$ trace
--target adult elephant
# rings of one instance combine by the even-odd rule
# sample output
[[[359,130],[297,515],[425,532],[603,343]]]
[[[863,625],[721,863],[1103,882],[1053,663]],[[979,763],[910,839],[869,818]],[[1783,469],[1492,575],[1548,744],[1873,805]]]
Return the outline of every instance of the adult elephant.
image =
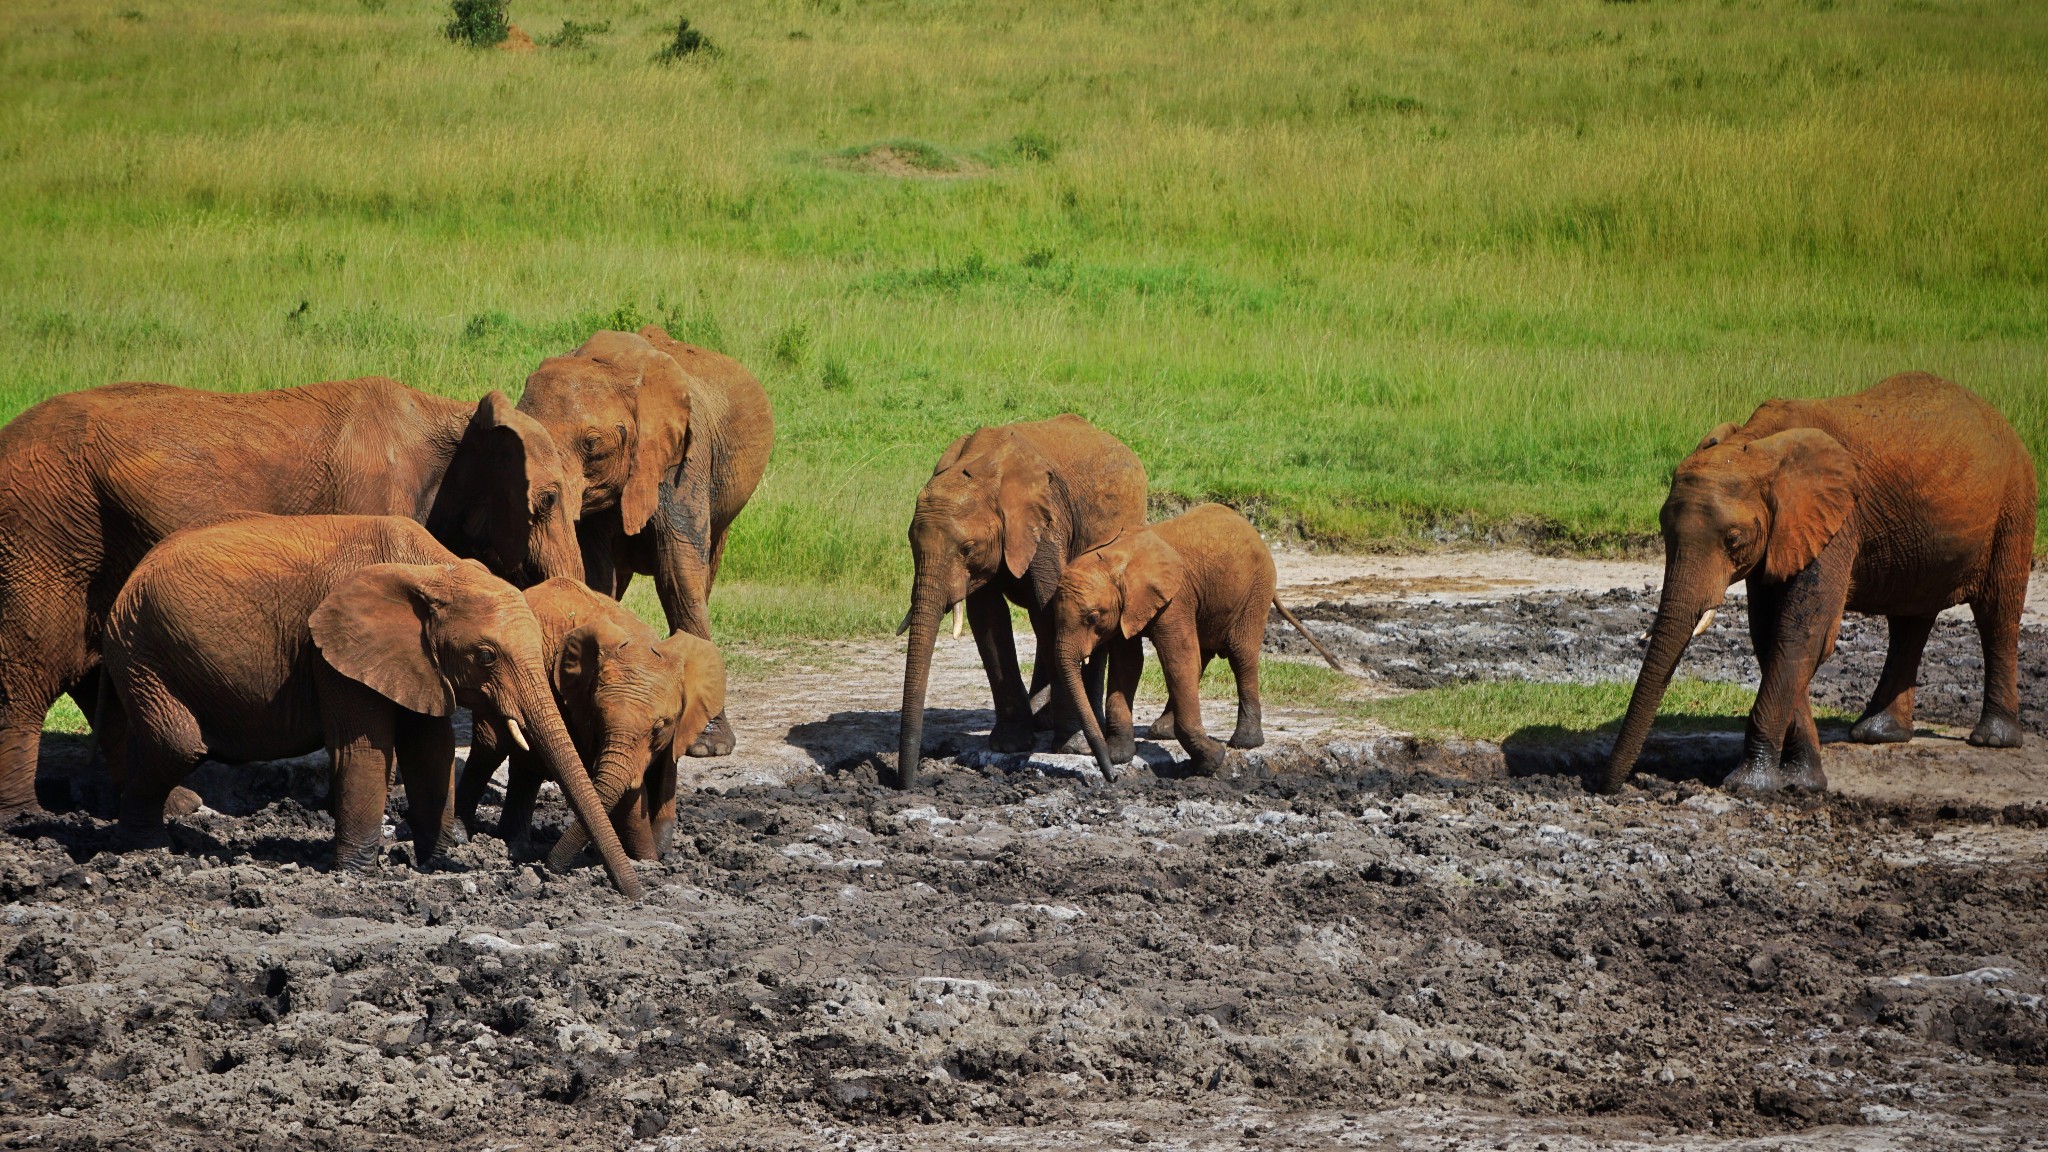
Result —
[[[1966,602],[1973,610],[1984,653],[1986,699],[1969,743],[2000,748],[2018,746],[2017,645],[2035,534],[2036,480],[2030,456],[2004,417],[1975,394],[1933,375],[1908,372],[1855,395],[1812,401],[1770,400],[1744,424],[1719,426],[1680,465],[1660,517],[1667,558],[1663,591],[1646,658],[1600,788],[1617,791],[1634,765],[1674,670],[1699,622],[1735,579],[1746,580],[1752,637],[1763,675],[1746,734],[1743,762],[1724,784],[1741,789],[1826,788],[1808,690],[1815,668],[1831,654],[1844,608],[1889,618],[1889,652],[1878,686],[1850,738],[1871,744],[1911,739],[1913,694],[1921,651],[1939,611]]]
[[[32,407],[0,431],[0,818],[37,810],[34,782],[43,717],[60,692],[71,691],[87,718],[94,716],[104,614],[136,564],[159,540],[190,524],[240,513],[400,515],[420,522],[456,556],[477,559],[520,585],[557,575],[581,577],[572,520],[583,487],[580,472],[564,466],[545,430],[496,391],[477,403],[430,396],[388,379],[374,377],[245,394],[214,393],[151,383],[118,384],[57,396]]]
[[[758,380],[734,359],[676,340],[653,324],[634,333],[600,331],[567,356],[549,358],[528,378],[518,408],[540,422],[581,465],[585,488],[577,529],[589,586],[615,598],[622,597],[635,573],[652,575],[669,628],[710,640],[708,605],[730,526],[760,483],[774,442],[771,403]],[[735,736],[722,711],[686,748],[691,756],[723,756],[733,751]]]
[[[900,725],[897,787],[913,785],[922,752],[923,715],[934,644],[942,616],[963,600],[991,688],[997,717],[989,745],[996,751],[1027,751],[1033,746],[1032,696],[1050,681],[1054,651],[1049,606],[1069,560],[1145,526],[1147,482],[1143,464],[1125,444],[1074,414],[1048,420],[981,429],[950,444],[918,498],[909,533],[915,568],[910,611],[904,622],[909,635]],[[1030,687],[1020,675],[1007,600],[1029,612],[1039,646]]]

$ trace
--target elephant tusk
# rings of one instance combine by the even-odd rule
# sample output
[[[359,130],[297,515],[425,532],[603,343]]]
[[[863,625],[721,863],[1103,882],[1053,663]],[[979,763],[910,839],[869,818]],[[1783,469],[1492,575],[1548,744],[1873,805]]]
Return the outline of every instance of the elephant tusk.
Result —
[[[1717,610],[1709,609],[1702,616],[1691,633],[1692,637],[1696,638],[1710,628],[1714,622]]]
[[[953,611],[953,621],[952,636],[956,639],[962,636],[964,628],[964,600],[955,604]]]
[[[903,635],[907,630],[911,621],[912,612],[908,610],[894,633],[898,636]]]
[[[522,752],[527,752],[531,750],[529,745],[517,721],[508,715],[504,718],[508,734],[514,745]]]

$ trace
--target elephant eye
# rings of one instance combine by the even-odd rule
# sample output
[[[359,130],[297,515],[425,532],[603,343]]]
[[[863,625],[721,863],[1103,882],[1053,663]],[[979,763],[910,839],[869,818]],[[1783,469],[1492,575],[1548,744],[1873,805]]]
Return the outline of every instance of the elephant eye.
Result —
[[[605,446],[602,435],[598,430],[593,429],[586,432],[584,439],[584,447],[587,454],[599,454]]]
[[[553,511],[558,499],[558,494],[554,491],[550,490],[540,493],[536,500],[536,511],[540,516],[545,517]]]
[[[476,655],[477,662],[484,667],[491,667],[497,662],[497,654],[494,648],[488,645],[483,645],[478,648]]]

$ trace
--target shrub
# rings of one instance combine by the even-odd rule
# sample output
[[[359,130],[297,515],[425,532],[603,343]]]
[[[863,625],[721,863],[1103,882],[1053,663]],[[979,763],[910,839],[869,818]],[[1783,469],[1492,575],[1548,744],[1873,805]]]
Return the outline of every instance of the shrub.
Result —
[[[673,39],[656,57],[661,63],[672,63],[699,53],[714,54],[717,49],[700,30],[692,27],[689,19],[685,17],[679,20]]]
[[[540,42],[544,46],[552,48],[586,48],[589,36],[602,35],[610,30],[609,20],[587,24],[565,19],[560,30],[552,36],[543,38]]]
[[[475,48],[487,48],[504,41],[510,32],[507,11],[508,0],[452,0],[451,8],[452,18],[443,31],[449,40]]]

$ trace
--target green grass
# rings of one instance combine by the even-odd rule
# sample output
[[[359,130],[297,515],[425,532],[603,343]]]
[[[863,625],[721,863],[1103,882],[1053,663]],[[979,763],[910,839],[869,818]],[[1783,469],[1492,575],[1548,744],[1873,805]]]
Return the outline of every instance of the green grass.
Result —
[[[1992,398],[2048,460],[2048,8],[2031,0],[1554,0],[1136,0],[998,6],[951,0],[703,0],[686,13],[719,50],[658,64],[679,12],[635,0],[514,0],[511,19],[542,39],[574,20],[580,45],[516,55],[450,45],[445,3],[353,0],[15,0],[0,13],[0,418],[55,392],[136,377],[239,390],[379,372],[462,397],[506,388],[595,328],[651,321],[742,358],[774,395],[780,441],[766,481],[736,528],[713,614],[723,638],[853,635],[894,626],[910,565],[902,534],[914,494],[943,445],[972,426],[1079,411],[1133,444],[1166,497],[1227,499],[1275,527],[1349,545],[1527,531],[1595,550],[1645,537],[1673,464],[1705,430],[1772,395],[1844,392],[1906,367],[1944,372]],[[862,164],[881,145],[902,164]]]
[[[1499,742],[1519,732],[1526,738],[1555,740],[1618,729],[1634,685],[1623,681],[1581,684],[1492,681],[1460,684],[1356,703],[1349,710],[1400,731],[1435,737],[1460,737]],[[1743,730],[1755,690],[1735,683],[1680,678],[1672,683],[1659,709],[1656,732]],[[1834,710],[1818,709],[1817,717],[1844,720],[1854,718]]]

